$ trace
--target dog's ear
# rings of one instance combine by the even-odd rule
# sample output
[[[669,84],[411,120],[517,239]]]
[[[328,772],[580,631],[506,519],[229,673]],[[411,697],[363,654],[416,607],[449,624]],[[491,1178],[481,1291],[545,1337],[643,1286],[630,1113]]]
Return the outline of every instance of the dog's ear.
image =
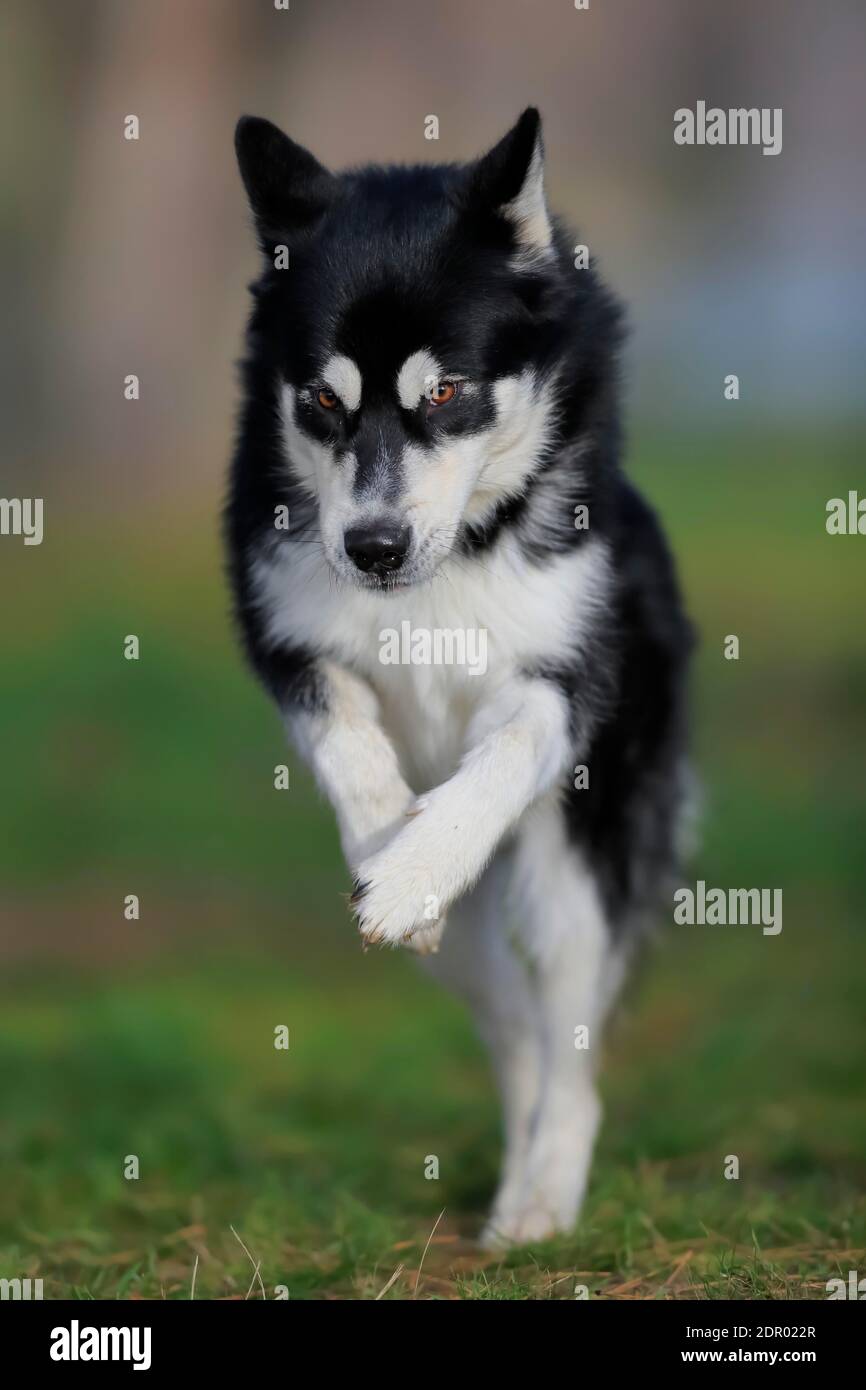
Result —
[[[543,178],[543,149],[540,114],[536,108],[527,108],[512,129],[485,155],[475,163],[470,173],[469,202],[497,212],[511,223],[520,249],[531,252],[548,251],[552,243],[552,229],[544,195]]]
[[[235,147],[240,170],[263,250],[269,253],[274,244],[310,228],[323,213],[334,195],[337,180],[306,149],[293,141],[271,122],[259,117],[243,116],[238,122],[235,133]]]

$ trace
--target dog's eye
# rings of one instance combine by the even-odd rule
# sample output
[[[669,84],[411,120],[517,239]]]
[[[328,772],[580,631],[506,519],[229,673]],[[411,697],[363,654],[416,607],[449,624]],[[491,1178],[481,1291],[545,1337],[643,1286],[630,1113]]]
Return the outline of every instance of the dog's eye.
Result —
[[[455,381],[441,380],[432,387],[428,399],[431,406],[440,407],[448,404],[458,395],[459,383]]]
[[[323,409],[332,410],[338,406],[339,402],[338,398],[334,392],[325,387],[319,390],[317,396],[318,403]]]

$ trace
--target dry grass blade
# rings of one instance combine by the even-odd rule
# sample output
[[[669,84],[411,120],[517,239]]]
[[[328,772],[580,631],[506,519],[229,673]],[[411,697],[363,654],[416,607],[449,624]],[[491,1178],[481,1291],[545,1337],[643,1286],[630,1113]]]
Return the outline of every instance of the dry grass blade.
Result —
[[[424,1248],[416,1276],[412,1296],[414,1300],[417,1296],[420,1280],[425,1258],[431,1242],[440,1223],[445,1213],[445,1208],[443,1208],[432,1229]]]
[[[260,1262],[257,1262],[252,1278],[245,1296],[245,1302],[249,1297],[256,1279],[259,1275],[260,1266]]]
[[[392,1274],[390,1278],[377,1295],[374,1301],[380,1301],[395,1283],[403,1272],[404,1266],[400,1263]]]
[[[251,1287],[257,1276],[261,1287],[262,1298],[266,1300],[266,1294],[264,1286],[259,1273],[260,1265],[260,1261],[257,1263],[251,1253],[233,1226],[230,1224],[230,1229],[253,1266],[254,1270],[253,1280],[250,1286]]]

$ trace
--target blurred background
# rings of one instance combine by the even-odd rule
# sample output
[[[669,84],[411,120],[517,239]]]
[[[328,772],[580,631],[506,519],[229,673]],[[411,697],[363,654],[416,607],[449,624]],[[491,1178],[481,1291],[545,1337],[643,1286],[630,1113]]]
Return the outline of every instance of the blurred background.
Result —
[[[252,1270],[233,1228],[260,1262],[268,1292],[283,1282],[295,1297],[372,1297],[404,1265],[387,1298],[408,1296],[426,1236],[444,1207],[418,1292],[424,1297],[568,1297],[574,1273],[607,1297],[824,1297],[824,1280],[866,1258],[864,814],[864,538],[826,535],[826,501],[866,484],[862,455],[864,326],[863,11],[859,2],[639,0],[471,0],[316,0],[75,0],[52,6],[7,0],[3,15],[2,271],[4,299],[2,495],[45,498],[44,544],[0,538],[3,605],[0,698],[0,1276],[43,1276],[48,1297],[185,1297],[198,1255],[198,1297],[244,1297]],[[274,791],[273,767],[287,758],[277,716],[242,665],[230,624],[218,520],[237,401],[235,365],[256,257],[231,142],[241,111],[269,116],[328,164],[467,159],[490,147],[530,102],[544,114],[548,193],[627,304],[632,327],[624,378],[630,473],[662,512],[702,641],[694,685],[695,757],[705,788],[704,826],[690,874],[717,885],[784,889],[784,931],[666,927],[612,1033],[604,1082],[607,1122],[581,1234],[537,1257],[490,1262],[470,1244],[495,1178],[498,1121],[485,1061],[464,1014],[399,956],[361,955],[340,895],[347,887],[331,816],[293,762],[290,791]],[[672,113],[696,104],[783,108],[783,149],[676,147]],[[741,1180],[723,1181],[726,1154],[740,1156]],[[740,375],[740,401],[723,400],[726,374]],[[740,636],[740,661],[722,659],[726,634]],[[123,660],[123,638],[139,635],[141,660]],[[140,376],[141,399],[124,400],[126,374]],[[140,896],[140,920],[124,919],[125,895]],[[289,1026],[289,1051],[272,1046],[277,1025]],[[125,1156],[140,1158],[140,1178],[123,1178]],[[139,117],[140,139],[123,139],[127,115]],[[429,114],[439,117],[439,142],[423,138]],[[429,1154],[440,1158],[439,1181],[424,1180]]]

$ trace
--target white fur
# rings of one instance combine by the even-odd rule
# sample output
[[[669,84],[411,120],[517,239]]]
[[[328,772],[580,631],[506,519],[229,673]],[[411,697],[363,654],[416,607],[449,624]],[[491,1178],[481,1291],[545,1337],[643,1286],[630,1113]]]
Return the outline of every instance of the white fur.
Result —
[[[412,410],[417,406],[425,393],[443,377],[443,371],[438,362],[429,349],[424,348],[412,353],[405,361],[398,374],[396,384],[397,395],[402,407],[407,410]]]
[[[522,1161],[509,1171],[508,1164],[487,1229],[488,1243],[537,1239],[552,1231],[571,1228],[584,1195],[601,1110],[594,1086],[604,1020],[621,983],[624,967],[623,956],[614,950],[594,877],[573,847],[566,844],[564,824],[552,797],[538,803],[524,820],[515,848],[514,886],[520,945],[531,966],[540,1080]],[[582,1025],[589,1029],[589,1049],[575,1048],[575,1029]]]
[[[323,715],[289,717],[288,728],[312,768],[320,786],[335,808],[345,856],[349,865],[355,867],[397,829],[415,797],[401,775],[395,751],[381,725],[377,698],[368,684],[332,662],[322,662],[322,672],[328,687],[328,712]]]
[[[323,384],[330,388],[339,398],[347,410],[353,412],[359,409],[362,393],[362,379],[360,371],[355,362],[346,356],[335,354],[330,357],[324,366],[322,374]]]
[[[528,370],[515,377],[502,378],[495,384],[494,393],[497,410],[497,426],[485,452],[484,464],[476,479],[466,514],[468,520],[478,523],[492,510],[502,495],[519,493],[530,477],[549,440],[553,414],[552,387],[546,386],[538,387],[532,372]]]
[[[502,207],[502,212],[512,223],[515,229],[522,259],[528,262],[536,256],[549,256],[552,251],[553,233],[545,198],[543,182],[543,153],[540,137],[536,144],[522,187],[514,199]]]
[[[358,875],[367,887],[357,913],[362,936],[369,941],[395,945],[412,937],[424,922],[425,906],[432,900],[442,912],[477,881],[503,837],[513,828],[525,810],[563,774],[569,762],[568,713],[564,699],[548,682],[515,679],[501,686],[495,697],[480,706],[467,731],[468,750],[453,776],[414,802],[412,819],[383,850],[359,864]]]
[[[435,976],[467,999],[491,1055],[503,1101],[505,1152],[500,1183],[482,1241],[491,1247],[531,1241],[573,1226],[585,1190],[600,1110],[593,1079],[598,1065],[602,1025],[622,980],[624,961],[612,946],[592,875],[565,840],[561,818],[551,793],[525,814],[511,843],[503,846],[476,888],[452,910],[439,954],[428,963]],[[589,1050],[575,1049],[575,1028],[589,1028]]]
[[[300,428],[297,417],[297,400],[306,398],[307,392],[297,392],[291,385],[284,383],[280,388],[278,403],[282,441],[286,455],[292,459],[292,472],[307,492],[322,505],[327,505],[329,496],[339,484],[340,477],[333,450]]]
[[[274,643],[300,644],[330,651],[344,668],[358,672],[376,693],[402,764],[420,792],[453,774],[465,749],[469,723],[482,700],[489,699],[520,670],[544,660],[572,660],[591,616],[605,599],[610,569],[602,542],[596,539],[541,566],[526,561],[515,539],[506,536],[481,566],[470,565],[460,557],[448,557],[429,583],[390,593],[337,586],[318,547],[299,542],[253,562],[253,576],[268,635]],[[414,629],[484,628],[488,631],[487,672],[483,680],[473,679],[465,666],[384,665],[379,661],[381,630],[408,619]]]

